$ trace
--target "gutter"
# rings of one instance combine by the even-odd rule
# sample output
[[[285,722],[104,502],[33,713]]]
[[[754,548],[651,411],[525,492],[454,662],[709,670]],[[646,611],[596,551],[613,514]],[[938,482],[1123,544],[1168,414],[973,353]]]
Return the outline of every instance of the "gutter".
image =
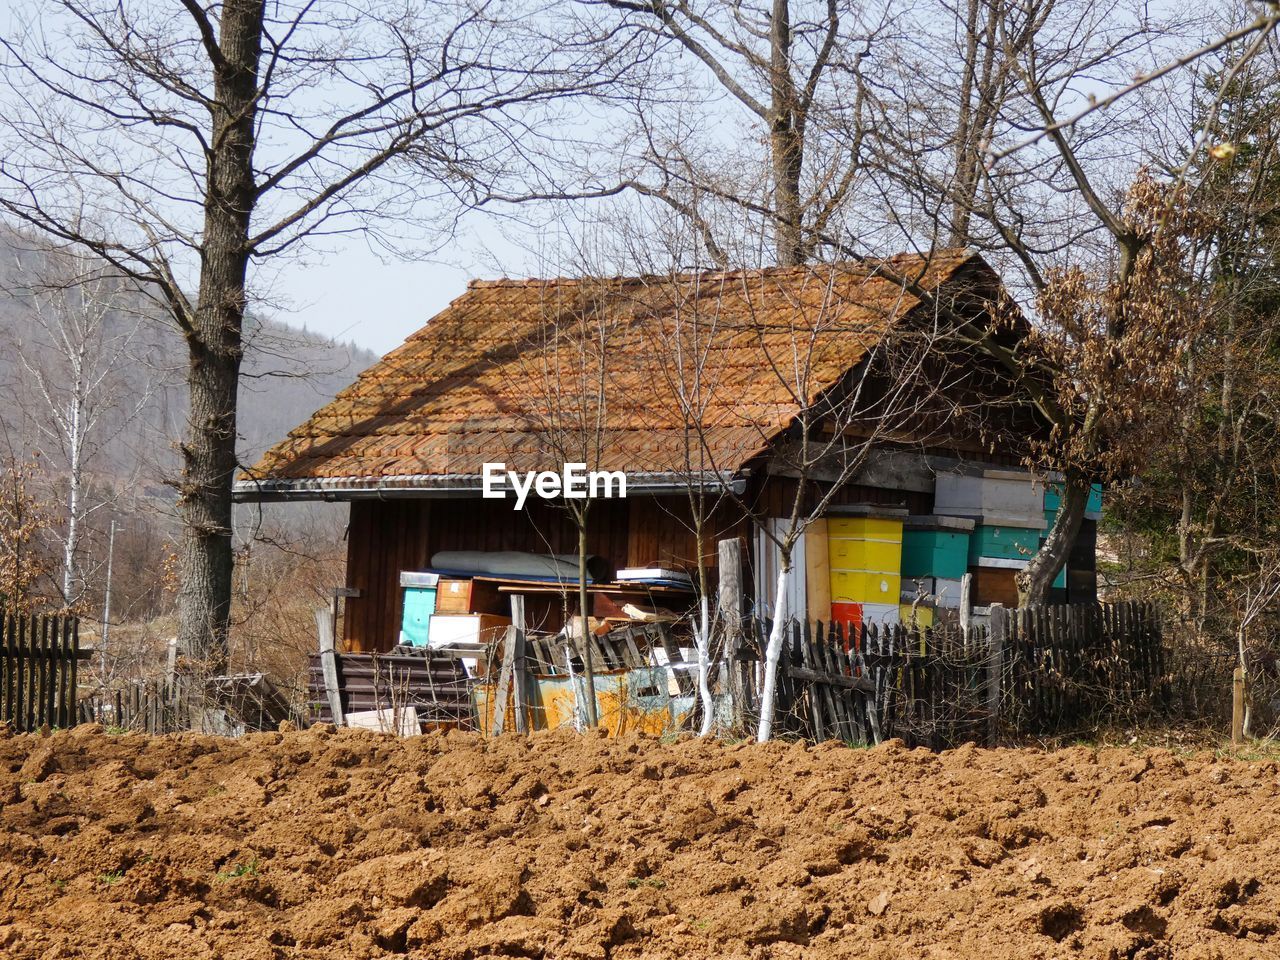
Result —
[[[482,476],[478,475],[408,475],[377,478],[356,477],[238,480],[233,485],[232,500],[237,503],[290,502],[344,502],[363,500],[476,498],[483,492]],[[745,490],[748,477],[711,471],[689,474],[666,472],[625,472],[628,494],[675,495],[687,492],[691,485],[700,483],[708,488],[728,490],[740,496]],[[503,484],[504,495],[511,489]]]

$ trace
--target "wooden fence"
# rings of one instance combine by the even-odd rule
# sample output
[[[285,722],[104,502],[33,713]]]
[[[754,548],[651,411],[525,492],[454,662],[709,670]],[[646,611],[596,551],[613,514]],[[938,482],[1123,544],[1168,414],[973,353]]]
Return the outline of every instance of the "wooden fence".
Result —
[[[1046,605],[993,612],[992,633],[1002,642],[1002,676],[1001,721],[1007,729],[1020,734],[1051,733],[1080,727],[1109,716],[1128,716],[1161,705],[1169,691],[1162,634],[1157,610],[1151,603],[1124,602],[1111,604]]]
[[[162,734],[198,729],[208,732],[236,735],[249,730],[273,730],[283,719],[295,719],[287,698],[264,674],[241,674],[212,677],[200,682],[178,672],[167,680],[149,679],[128,681],[111,689],[95,691],[80,700],[77,713],[79,722],[99,723],[110,729]]]
[[[916,744],[938,747],[986,736],[990,645],[985,631],[975,628],[966,637],[957,626],[920,631],[900,625],[882,626],[868,625],[850,630],[839,624],[791,624],[780,661],[775,727],[781,733],[816,741],[836,739],[851,743],[876,743],[895,736]],[[760,669],[771,623],[755,620],[751,625],[739,687],[742,700],[742,722],[750,728],[758,721]]]
[[[162,681],[142,680],[108,691],[99,691],[82,699],[78,706],[78,722],[100,723],[109,729],[137,731],[155,734],[162,734],[188,729],[189,723],[186,713],[180,710],[177,691]]]
[[[1042,606],[1015,610],[994,609],[990,627],[964,630],[950,624],[919,632],[903,626],[867,625],[849,632],[839,624],[791,624],[780,661],[775,729],[808,740],[838,739],[853,743],[873,743],[892,737],[936,748],[972,741],[995,743],[1005,734],[1045,734],[1076,728],[1117,712],[1128,714],[1159,704],[1165,684],[1163,647],[1158,617],[1151,604],[1123,603]],[[750,728],[758,719],[761,668],[770,622],[751,621],[736,667],[739,722]]]
[[[53,728],[72,726],[76,721],[76,698],[79,662],[91,656],[91,651],[79,649],[79,619],[69,615],[25,614],[12,613],[0,607],[0,721],[19,731],[34,731],[46,726]]]

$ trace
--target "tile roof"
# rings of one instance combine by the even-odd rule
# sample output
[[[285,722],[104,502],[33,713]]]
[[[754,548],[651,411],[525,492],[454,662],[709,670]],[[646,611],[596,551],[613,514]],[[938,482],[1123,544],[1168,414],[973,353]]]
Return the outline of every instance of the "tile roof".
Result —
[[[637,278],[472,281],[466,292],[266,453],[238,484],[241,492],[257,484],[283,488],[308,481],[334,488],[365,488],[477,476],[485,461],[505,461],[510,469],[555,469],[564,461],[586,461],[590,468],[662,475],[696,468],[731,474],[764,448],[800,409],[852,368],[892,322],[914,309],[918,300],[867,263],[838,264]],[[927,290],[946,282],[977,255],[954,249],[926,259],[904,255],[885,260],[892,274],[909,276]],[[699,422],[705,439],[690,438],[686,423]]]

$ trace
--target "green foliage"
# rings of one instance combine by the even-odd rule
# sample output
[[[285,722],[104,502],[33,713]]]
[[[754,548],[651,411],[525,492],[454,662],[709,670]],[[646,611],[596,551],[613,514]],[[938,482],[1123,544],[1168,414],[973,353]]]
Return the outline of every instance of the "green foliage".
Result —
[[[226,882],[247,877],[255,877],[259,875],[259,860],[255,857],[243,863],[238,863],[229,870],[217,872],[216,879],[220,882]]]
[[[1105,530],[1119,558],[1112,571],[1151,592],[1162,591],[1201,638],[1232,644],[1244,594],[1275,561],[1280,540],[1280,266],[1280,75],[1260,61],[1223,86],[1228,66],[1206,80],[1197,101],[1197,130],[1208,148],[1184,159],[1191,206],[1183,247],[1189,269],[1190,295],[1204,323],[1186,359],[1179,386],[1178,425],[1168,442],[1148,451],[1139,474],[1109,502]]]

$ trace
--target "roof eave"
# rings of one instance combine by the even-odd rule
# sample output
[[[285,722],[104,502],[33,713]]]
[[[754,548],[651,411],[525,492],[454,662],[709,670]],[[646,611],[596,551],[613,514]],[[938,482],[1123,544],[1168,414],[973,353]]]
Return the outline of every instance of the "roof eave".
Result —
[[[237,480],[233,487],[233,501],[243,503],[319,501],[344,502],[360,500],[473,498],[483,493],[482,475],[409,475],[382,477],[340,477],[276,478],[256,480]],[[715,471],[688,473],[666,472],[626,472],[628,494],[671,495],[683,493],[694,487],[729,490],[740,495],[745,489],[747,472],[728,473]]]

